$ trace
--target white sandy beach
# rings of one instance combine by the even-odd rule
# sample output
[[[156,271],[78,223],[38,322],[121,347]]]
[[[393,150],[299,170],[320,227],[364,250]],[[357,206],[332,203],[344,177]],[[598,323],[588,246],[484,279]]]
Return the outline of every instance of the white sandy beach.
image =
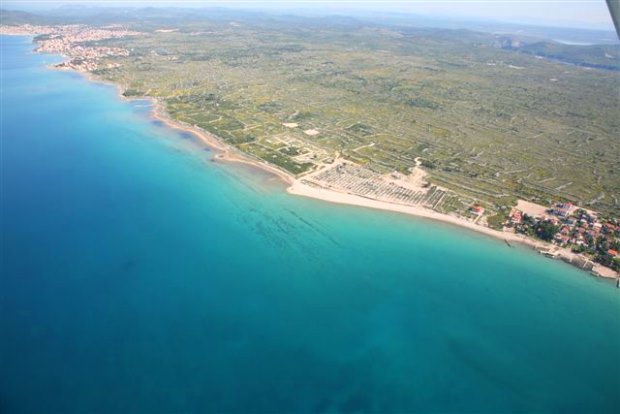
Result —
[[[286,190],[289,194],[312,198],[333,203],[357,206],[400,213],[431,219],[458,226],[492,237],[512,243],[520,243],[539,251],[549,252],[554,257],[572,264],[589,259],[570,251],[540,240],[536,240],[520,234],[500,231],[476,224],[463,218],[437,212],[427,208],[416,206],[409,206],[381,201],[323,188],[316,188],[301,182],[301,179],[296,179],[287,173],[262,161],[255,160],[235,149],[223,143],[216,137],[197,127],[179,122],[171,119],[157,100],[151,99],[154,104],[153,117],[169,127],[193,133],[204,143],[219,152],[216,156],[216,159],[228,162],[240,162],[267,171],[276,175],[288,185]],[[601,277],[615,279],[619,277],[616,271],[595,263],[592,272]]]

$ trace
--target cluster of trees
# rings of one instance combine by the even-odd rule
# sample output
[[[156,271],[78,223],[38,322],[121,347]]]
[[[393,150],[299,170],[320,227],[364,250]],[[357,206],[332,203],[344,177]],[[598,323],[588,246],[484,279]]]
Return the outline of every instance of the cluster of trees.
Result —
[[[547,241],[552,241],[555,236],[560,228],[558,225],[554,225],[551,221],[542,220],[544,221],[540,221],[535,225],[534,230],[537,236],[541,239]]]
[[[547,220],[538,220],[524,213],[521,225],[517,229],[517,231],[528,234],[528,235],[537,237],[543,240],[551,242],[560,229],[560,227]]]
[[[599,237],[596,241],[595,248],[595,261],[596,261],[617,271],[620,271],[620,257],[614,257],[608,253],[610,250],[618,252],[620,249],[620,243],[617,239],[610,242],[607,238],[603,237]]]

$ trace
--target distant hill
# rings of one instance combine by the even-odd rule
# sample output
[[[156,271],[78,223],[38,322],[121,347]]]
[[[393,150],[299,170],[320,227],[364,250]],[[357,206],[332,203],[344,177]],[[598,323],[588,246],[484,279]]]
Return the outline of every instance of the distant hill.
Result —
[[[524,45],[520,50],[522,53],[526,53],[547,58],[559,60],[564,62],[577,65],[597,68],[601,69],[620,70],[620,62],[619,55],[620,47],[609,45],[598,45],[580,46],[549,42],[539,42],[537,43]]]
[[[555,42],[544,41],[534,42],[525,42],[511,36],[503,36],[496,39],[494,45],[499,48],[560,61],[566,63],[579,66],[610,70],[620,70],[620,46],[614,45],[572,45]]]
[[[10,10],[0,9],[0,23],[4,25],[31,24],[47,24],[46,19],[38,15],[32,14],[27,12]]]

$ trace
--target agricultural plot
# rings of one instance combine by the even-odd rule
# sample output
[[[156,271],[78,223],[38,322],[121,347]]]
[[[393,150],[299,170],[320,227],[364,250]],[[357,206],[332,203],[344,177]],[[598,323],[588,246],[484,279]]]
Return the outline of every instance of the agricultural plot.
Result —
[[[472,32],[359,25],[352,27],[310,21],[302,22],[282,20],[239,20],[234,23],[218,19],[182,23],[175,32],[157,32],[153,25],[146,36],[106,40],[106,45],[126,48],[130,55],[105,57],[102,64],[119,64],[96,72],[100,77],[123,84],[130,95],[145,95],[160,98],[172,117],[207,130],[239,149],[298,176],[323,168],[325,160],[341,157],[378,175],[397,171],[406,175],[420,158],[432,184],[448,194],[436,209],[464,212],[470,202],[481,202],[490,212],[502,211],[520,198],[543,203],[565,200],[616,216],[620,213],[620,138],[620,72],[613,70],[618,63],[618,47],[602,48],[606,56],[596,56],[596,64],[606,69],[582,67],[539,56],[530,48],[523,52],[499,48],[497,36]],[[585,60],[599,49],[593,49],[579,57]],[[601,58],[610,60],[607,66],[600,64]],[[134,24],[136,30],[146,30],[141,24]]]

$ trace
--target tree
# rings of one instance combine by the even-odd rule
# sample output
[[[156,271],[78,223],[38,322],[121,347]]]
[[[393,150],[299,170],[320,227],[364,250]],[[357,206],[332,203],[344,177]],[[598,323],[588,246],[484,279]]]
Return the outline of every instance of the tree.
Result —
[[[551,221],[540,221],[536,227],[536,233],[538,237],[544,240],[549,241],[553,240],[554,236],[559,230],[559,226],[554,225]]]

